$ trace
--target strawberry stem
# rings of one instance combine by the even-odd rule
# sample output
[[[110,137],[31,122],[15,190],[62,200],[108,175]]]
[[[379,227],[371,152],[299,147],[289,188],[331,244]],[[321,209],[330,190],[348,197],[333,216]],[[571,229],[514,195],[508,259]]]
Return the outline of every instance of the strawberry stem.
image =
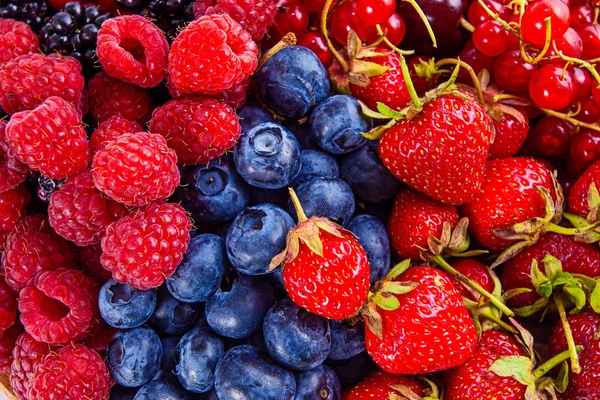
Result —
[[[421,100],[420,100],[412,81],[405,58],[400,54],[401,62],[401,66],[402,74],[406,84],[406,86],[412,101],[415,109],[420,110],[422,106]]]
[[[546,228],[546,232],[552,232],[557,233],[563,235],[571,235],[569,236],[578,235],[594,230],[598,227],[598,224],[591,224],[587,226],[583,227],[567,228],[553,223],[549,223]]]
[[[454,276],[486,298],[503,313],[508,316],[513,316],[514,312],[507,307],[503,302],[492,294],[485,290],[484,288],[455,269],[442,258],[441,255],[435,255],[431,260],[435,263],[442,269],[446,272]]]
[[[503,321],[495,315],[492,312],[489,308],[485,307],[485,308],[480,309],[479,315],[484,318],[488,320],[493,322],[503,329],[514,334],[518,334],[518,331],[513,327],[507,323]]]
[[[320,25],[321,31],[325,40],[326,44],[328,48],[332,53],[344,72],[349,72],[350,68],[348,64],[333,45],[333,44],[329,38],[327,30],[327,19],[329,11],[334,0],[326,0],[323,10],[321,14]]]
[[[534,378],[536,381],[543,376],[548,372],[566,360],[570,358],[570,350],[566,350],[551,358],[534,370],[533,373]],[[575,346],[576,353],[582,352],[583,347],[581,346]]]
[[[293,204],[297,214],[298,220],[298,224],[302,223],[308,219],[295,192],[292,188],[289,188],[289,193]]]
[[[479,80],[472,67],[468,64],[458,59],[446,58],[436,62],[436,67],[440,67],[446,65],[460,65],[460,67],[466,69],[473,83],[473,85],[476,91],[477,97],[481,105],[485,105],[485,101],[482,89]]]
[[[403,50],[397,47],[387,39],[380,25],[381,24],[375,24],[376,28],[379,36],[380,36],[382,41],[385,42],[388,47],[400,55],[410,55],[414,54],[415,50]]]
[[[564,305],[560,296],[553,296],[560,318],[564,331],[568,349],[568,351],[571,361],[571,368],[573,372],[577,374],[581,372],[581,368],[579,362],[576,347],[570,326],[567,318],[565,309]]]

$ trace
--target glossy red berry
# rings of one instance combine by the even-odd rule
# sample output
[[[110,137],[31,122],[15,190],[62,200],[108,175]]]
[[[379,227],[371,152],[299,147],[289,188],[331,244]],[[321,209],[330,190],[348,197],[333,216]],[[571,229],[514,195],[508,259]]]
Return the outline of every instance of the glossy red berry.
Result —
[[[356,0],[358,15],[365,26],[380,24],[388,20],[388,19],[396,9],[396,0]]]
[[[386,37],[391,43],[395,45],[399,45],[405,37],[406,31],[406,25],[402,17],[398,13],[394,12],[388,19],[388,20],[381,24],[381,28],[386,35]],[[373,35],[367,39],[367,42],[373,42],[377,39],[379,35],[375,29],[373,29],[374,35]]]
[[[579,106],[579,112],[576,118],[583,122],[591,123],[595,123],[600,121],[600,106],[598,106],[591,96],[585,99],[580,100],[579,104],[575,104],[573,107],[573,112],[576,112]]]
[[[592,78],[590,73],[585,69],[577,67],[574,67],[569,69],[575,85],[575,96],[574,101],[581,101],[589,98],[591,94],[592,84]]]
[[[467,18],[470,23],[476,26],[487,20],[491,19],[491,17],[485,9],[481,5],[478,1],[472,1],[469,6],[467,13]],[[485,0],[484,3],[488,8],[499,15],[503,19],[509,16],[510,12],[510,9],[501,3],[493,0]]]
[[[321,62],[326,68],[330,66],[333,60],[333,55],[328,48],[326,43],[321,33],[317,31],[307,31],[298,38],[297,44],[308,48],[314,52],[317,56]]]
[[[578,4],[580,5],[575,5],[570,8],[571,18],[571,22],[570,26],[575,29],[578,29],[588,24],[593,23],[594,17],[594,11],[592,7],[586,4]]]
[[[591,165],[597,160],[600,159],[600,132],[594,131],[583,127],[572,139],[568,158],[566,163],[569,174],[573,176],[579,176]]]
[[[474,44],[477,50],[486,55],[494,57],[504,53],[508,48],[508,44],[505,37],[511,34],[506,32],[500,23],[495,20],[491,19],[483,22],[475,28],[472,38]]]
[[[279,7],[275,20],[274,27],[277,33],[282,36],[290,32],[300,35],[302,33],[307,30],[309,22],[309,15],[305,8],[301,5],[291,5]]]
[[[495,59],[493,66],[493,75],[496,82],[502,89],[514,93],[521,93],[526,92],[531,78],[539,67],[536,65],[528,63],[521,58],[521,54],[518,50],[514,50],[503,53]]]
[[[558,118],[552,117],[544,117],[538,121],[537,125],[532,129],[528,137],[527,146],[535,155],[539,155],[545,157],[560,157],[564,156],[568,153],[571,140],[571,136],[573,128],[570,124]]]
[[[600,25],[591,23],[577,29],[583,43],[583,51],[582,58],[586,60],[594,59],[600,57]]]
[[[578,32],[570,26],[565,33],[554,41],[556,48],[565,56],[576,58],[581,58],[583,51],[583,42]],[[553,57],[552,64],[564,66],[567,62],[557,57],[557,54],[551,45],[546,54],[546,57]]]
[[[525,41],[530,44],[543,48],[546,38],[546,25],[545,20],[550,17],[551,25],[551,39],[556,39],[562,36],[568,28],[570,23],[570,11],[568,6],[559,0],[540,0],[527,7],[521,19],[521,32]]]
[[[600,107],[600,84],[599,84],[596,82],[594,82],[591,86],[591,91],[592,97],[595,103]]]
[[[492,73],[494,62],[494,57],[487,56],[476,49],[472,41],[470,39],[467,43],[464,49],[459,53],[458,58],[471,66],[476,74],[480,72],[484,68]],[[458,81],[468,85],[472,85],[472,79],[464,67],[460,69]]]
[[[337,42],[346,46],[348,33],[350,30],[354,30],[361,39],[365,39],[370,34],[372,34],[372,30],[366,29],[371,27],[367,27],[363,25],[358,16],[358,14],[356,2],[352,1],[344,2],[334,11],[329,20],[331,28],[331,35]]]
[[[549,65],[541,68],[534,73],[529,83],[529,94],[534,103],[540,107],[552,110],[558,110],[568,106],[572,101],[575,96],[575,85],[570,73],[557,66]]]

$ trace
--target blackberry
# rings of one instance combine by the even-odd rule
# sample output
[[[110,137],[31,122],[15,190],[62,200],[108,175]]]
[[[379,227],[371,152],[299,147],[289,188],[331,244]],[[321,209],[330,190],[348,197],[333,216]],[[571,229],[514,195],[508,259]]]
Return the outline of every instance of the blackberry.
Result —
[[[118,5],[130,11],[135,12],[153,21],[159,28],[165,32],[169,40],[175,37],[180,29],[184,27],[186,23],[194,20],[193,5],[196,0],[115,0]]]
[[[71,56],[78,59],[81,63],[85,72],[89,73],[93,71],[97,60],[96,53],[97,34],[99,29],[103,22],[110,18],[109,14],[103,12],[96,6],[86,6],[74,1],[65,4],[62,10],[56,13],[41,29],[39,34],[40,40],[40,46],[43,52],[47,54],[58,53]]]
[[[46,0],[0,0],[0,18],[9,18],[25,22],[36,32],[38,32],[46,21],[51,17],[54,11],[48,4]]]
[[[55,191],[59,189],[62,184],[64,180],[56,180],[46,177],[40,174],[37,181],[38,185],[37,192],[39,198],[43,201],[48,202],[51,194]]]

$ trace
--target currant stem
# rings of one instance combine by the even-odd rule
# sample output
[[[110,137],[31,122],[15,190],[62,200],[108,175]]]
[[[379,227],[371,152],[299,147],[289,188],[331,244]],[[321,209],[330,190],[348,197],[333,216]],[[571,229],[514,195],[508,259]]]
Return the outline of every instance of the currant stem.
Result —
[[[401,55],[400,57],[401,61],[401,66],[402,74],[406,84],[407,90],[409,94],[415,108],[421,110],[422,104],[412,82],[412,81],[405,58]]]
[[[376,26],[377,31],[380,36],[382,41],[385,42],[388,47],[400,55],[410,55],[414,54],[414,50],[403,50],[397,47],[387,39],[379,23]]]
[[[459,65],[463,68],[467,70],[472,81],[473,81],[473,85],[476,91],[477,97],[481,105],[485,105],[485,101],[482,89],[479,80],[472,67],[468,64],[458,59],[446,58],[436,62],[436,66],[440,67],[446,65]]]
[[[266,53],[260,58],[257,69],[260,69],[263,64],[275,54],[281,50],[289,46],[295,46],[297,41],[296,35],[292,32],[289,32],[277,43]]]
[[[489,308],[485,308],[480,311],[479,315],[488,320],[493,322],[503,329],[507,331],[516,334],[519,332],[516,329],[493,314]]]
[[[440,255],[435,255],[431,260],[439,266],[440,268],[454,276],[486,298],[504,314],[507,316],[513,316],[514,312],[507,307],[501,300],[497,298],[492,294],[487,291],[482,287],[478,284],[461,273],[448,264]]]
[[[517,32],[509,23],[500,18],[499,14],[493,12],[483,1],[484,0],[477,0],[482,7],[490,17],[491,17],[502,25],[504,29],[514,34],[518,33]]]
[[[582,60],[564,55],[563,52],[556,47],[556,43],[553,43],[554,50],[559,57],[567,62],[579,65],[585,68],[589,71],[596,81],[597,85],[600,85],[600,74],[596,70],[594,65]]]
[[[412,5],[415,10],[425,25],[433,44],[433,48],[437,48],[437,41],[435,35],[431,26],[427,18],[422,10],[415,0],[401,0],[407,2]]]
[[[548,360],[533,371],[533,376],[536,381],[543,376],[548,372],[563,362],[570,358],[569,349],[556,355]],[[582,351],[584,347],[577,345],[579,346],[575,346],[575,351],[578,353]]]
[[[468,21],[464,16],[461,16],[459,20],[459,26],[460,26],[467,31],[471,33],[473,33],[475,29],[475,26]]]
[[[323,10],[321,14],[320,25],[321,31],[325,40],[326,44],[328,48],[332,53],[334,57],[340,65],[344,72],[349,72],[350,68],[348,64],[335,48],[333,44],[329,38],[327,31],[327,19],[329,11],[334,0],[326,0]]]
[[[289,188],[289,193],[293,204],[297,214],[299,224],[307,220],[309,220],[308,219],[295,192],[292,188]]]
[[[551,110],[545,109],[540,107],[536,107],[547,115],[556,117],[561,119],[574,125],[596,131],[600,131],[600,127],[596,124],[592,124],[583,122],[571,117],[566,114],[561,113]]]
[[[542,59],[549,49],[550,48],[551,38],[551,19],[552,18],[548,17],[544,20],[546,29],[545,36],[545,42],[544,46],[542,50],[531,62],[531,64],[536,64]]]
[[[560,296],[553,296],[560,318],[564,331],[568,349],[569,356],[571,360],[571,368],[574,373],[578,374],[582,371],[579,362],[576,347],[570,326],[568,322],[564,305]]]

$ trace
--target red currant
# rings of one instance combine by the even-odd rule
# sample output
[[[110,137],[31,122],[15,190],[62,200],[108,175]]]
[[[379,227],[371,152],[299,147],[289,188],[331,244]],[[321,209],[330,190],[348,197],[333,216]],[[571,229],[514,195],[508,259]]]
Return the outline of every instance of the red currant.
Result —
[[[316,13],[320,15],[322,12],[326,2],[326,0],[311,0],[309,1],[305,1],[304,0],[303,5],[308,12],[311,13]],[[331,13],[339,1],[340,0],[334,0],[331,5],[330,8],[329,13]]]
[[[580,5],[572,6],[570,10],[571,16],[571,22],[570,26],[575,29],[579,29],[579,28],[592,23],[594,19],[594,12],[593,8],[585,4]]]
[[[396,8],[396,0],[356,0],[358,15],[364,25],[371,26],[382,23],[388,20]]]
[[[381,24],[381,29],[386,33],[386,37],[391,43],[395,45],[399,45],[404,38],[406,31],[406,26],[404,21],[398,13],[394,12],[387,21]],[[379,35],[375,27],[365,29],[365,37],[360,38],[369,43],[373,43],[378,39]]]
[[[307,31],[298,38],[297,44],[308,48],[314,52],[326,68],[330,66],[333,60],[333,55],[329,49],[321,33],[317,31]]]
[[[576,58],[581,58],[583,51],[583,42],[580,36],[575,29],[569,27],[563,36],[555,40],[556,48],[560,51],[566,56]],[[550,57],[556,56],[556,52],[555,52],[553,47],[551,46],[545,56]]]
[[[484,21],[491,19],[491,17],[484,8],[480,5],[478,1],[472,1],[469,6],[467,13],[467,18],[469,22],[475,26],[477,26]],[[510,15],[510,9],[504,5],[493,0],[485,0],[484,4],[494,12],[504,19]]]
[[[491,19],[480,23],[474,30],[472,38],[474,44],[478,51],[488,56],[493,57],[497,56],[503,53],[507,50],[507,44],[504,38],[508,33],[504,29],[500,23],[495,20]]]
[[[503,53],[495,59],[493,66],[493,73],[495,81],[502,89],[514,93],[523,93],[528,90],[528,86],[532,76],[539,69],[538,65],[528,63],[521,58],[521,54],[518,50],[514,50]]]
[[[534,103],[540,107],[552,110],[558,110],[568,106],[572,101],[575,95],[575,86],[571,75],[568,71],[564,71],[560,66],[548,65],[542,67],[533,74],[529,83],[529,94]]]
[[[543,47],[545,42],[546,34],[546,30],[545,19],[549,17],[551,21],[551,39],[556,39],[563,35],[569,26],[570,22],[570,11],[568,6],[559,0],[540,0],[527,7],[521,19],[521,31],[525,41],[536,46]]]
[[[592,82],[592,78],[590,73],[586,70],[582,68],[577,67],[573,67],[568,69],[573,79],[575,86],[575,94],[574,101],[582,100],[590,97]]]
[[[278,8],[278,12],[275,18],[274,27],[277,32],[282,36],[290,32],[292,32],[299,35],[308,29],[309,21],[309,14],[303,6],[293,4],[291,5],[283,6]]]
[[[595,81],[591,84],[591,93],[594,101],[600,108],[600,90],[599,83]]]
[[[352,1],[346,1],[339,6],[333,13],[330,18],[331,34],[336,41],[342,45],[346,45],[348,33],[351,30],[355,31],[360,38],[364,40],[371,35],[374,28],[373,26],[365,27],[361,22],[358,16],[356,2]],[[368,32],[366,28],[370,28]]]
[[[600,122],[600,108],[595,102],[591,96],[587,98],[580,101],[579,106],[579,112],[576,118],[583,122],[592,123],[596,123]]]
[[[476,74],[485,68],[491,73],[493,68],[494,58],[486,55],[478,51],[475,47],[472,41],[468,41],[464,49],[459,54],[458,58],[472,67]],[[459,82],[469,85],[473,84],[471,77],[465,69],[460,69],[458,79]]]
[[[579,176],[591,165],[600,158],[600,132],[594,131],[583,127],[571,140],[571,144],[569,153],[568,162],[566,163],[569,174],[573,176]]]
[[[531,130],[527,140],[527,147],[532,151],[534,155],[539,155],[545,157],[562,157],[567,155],[571,140],[572,126],[559,118],[551,117],[543,117],[538,122],[536,126]]]
[[[583,45],[583,52],[582,57],[586,60],[596,59],[596,58],[600,57],[600,25],[591,23],[579,28],[577,31],[582,39]]]

